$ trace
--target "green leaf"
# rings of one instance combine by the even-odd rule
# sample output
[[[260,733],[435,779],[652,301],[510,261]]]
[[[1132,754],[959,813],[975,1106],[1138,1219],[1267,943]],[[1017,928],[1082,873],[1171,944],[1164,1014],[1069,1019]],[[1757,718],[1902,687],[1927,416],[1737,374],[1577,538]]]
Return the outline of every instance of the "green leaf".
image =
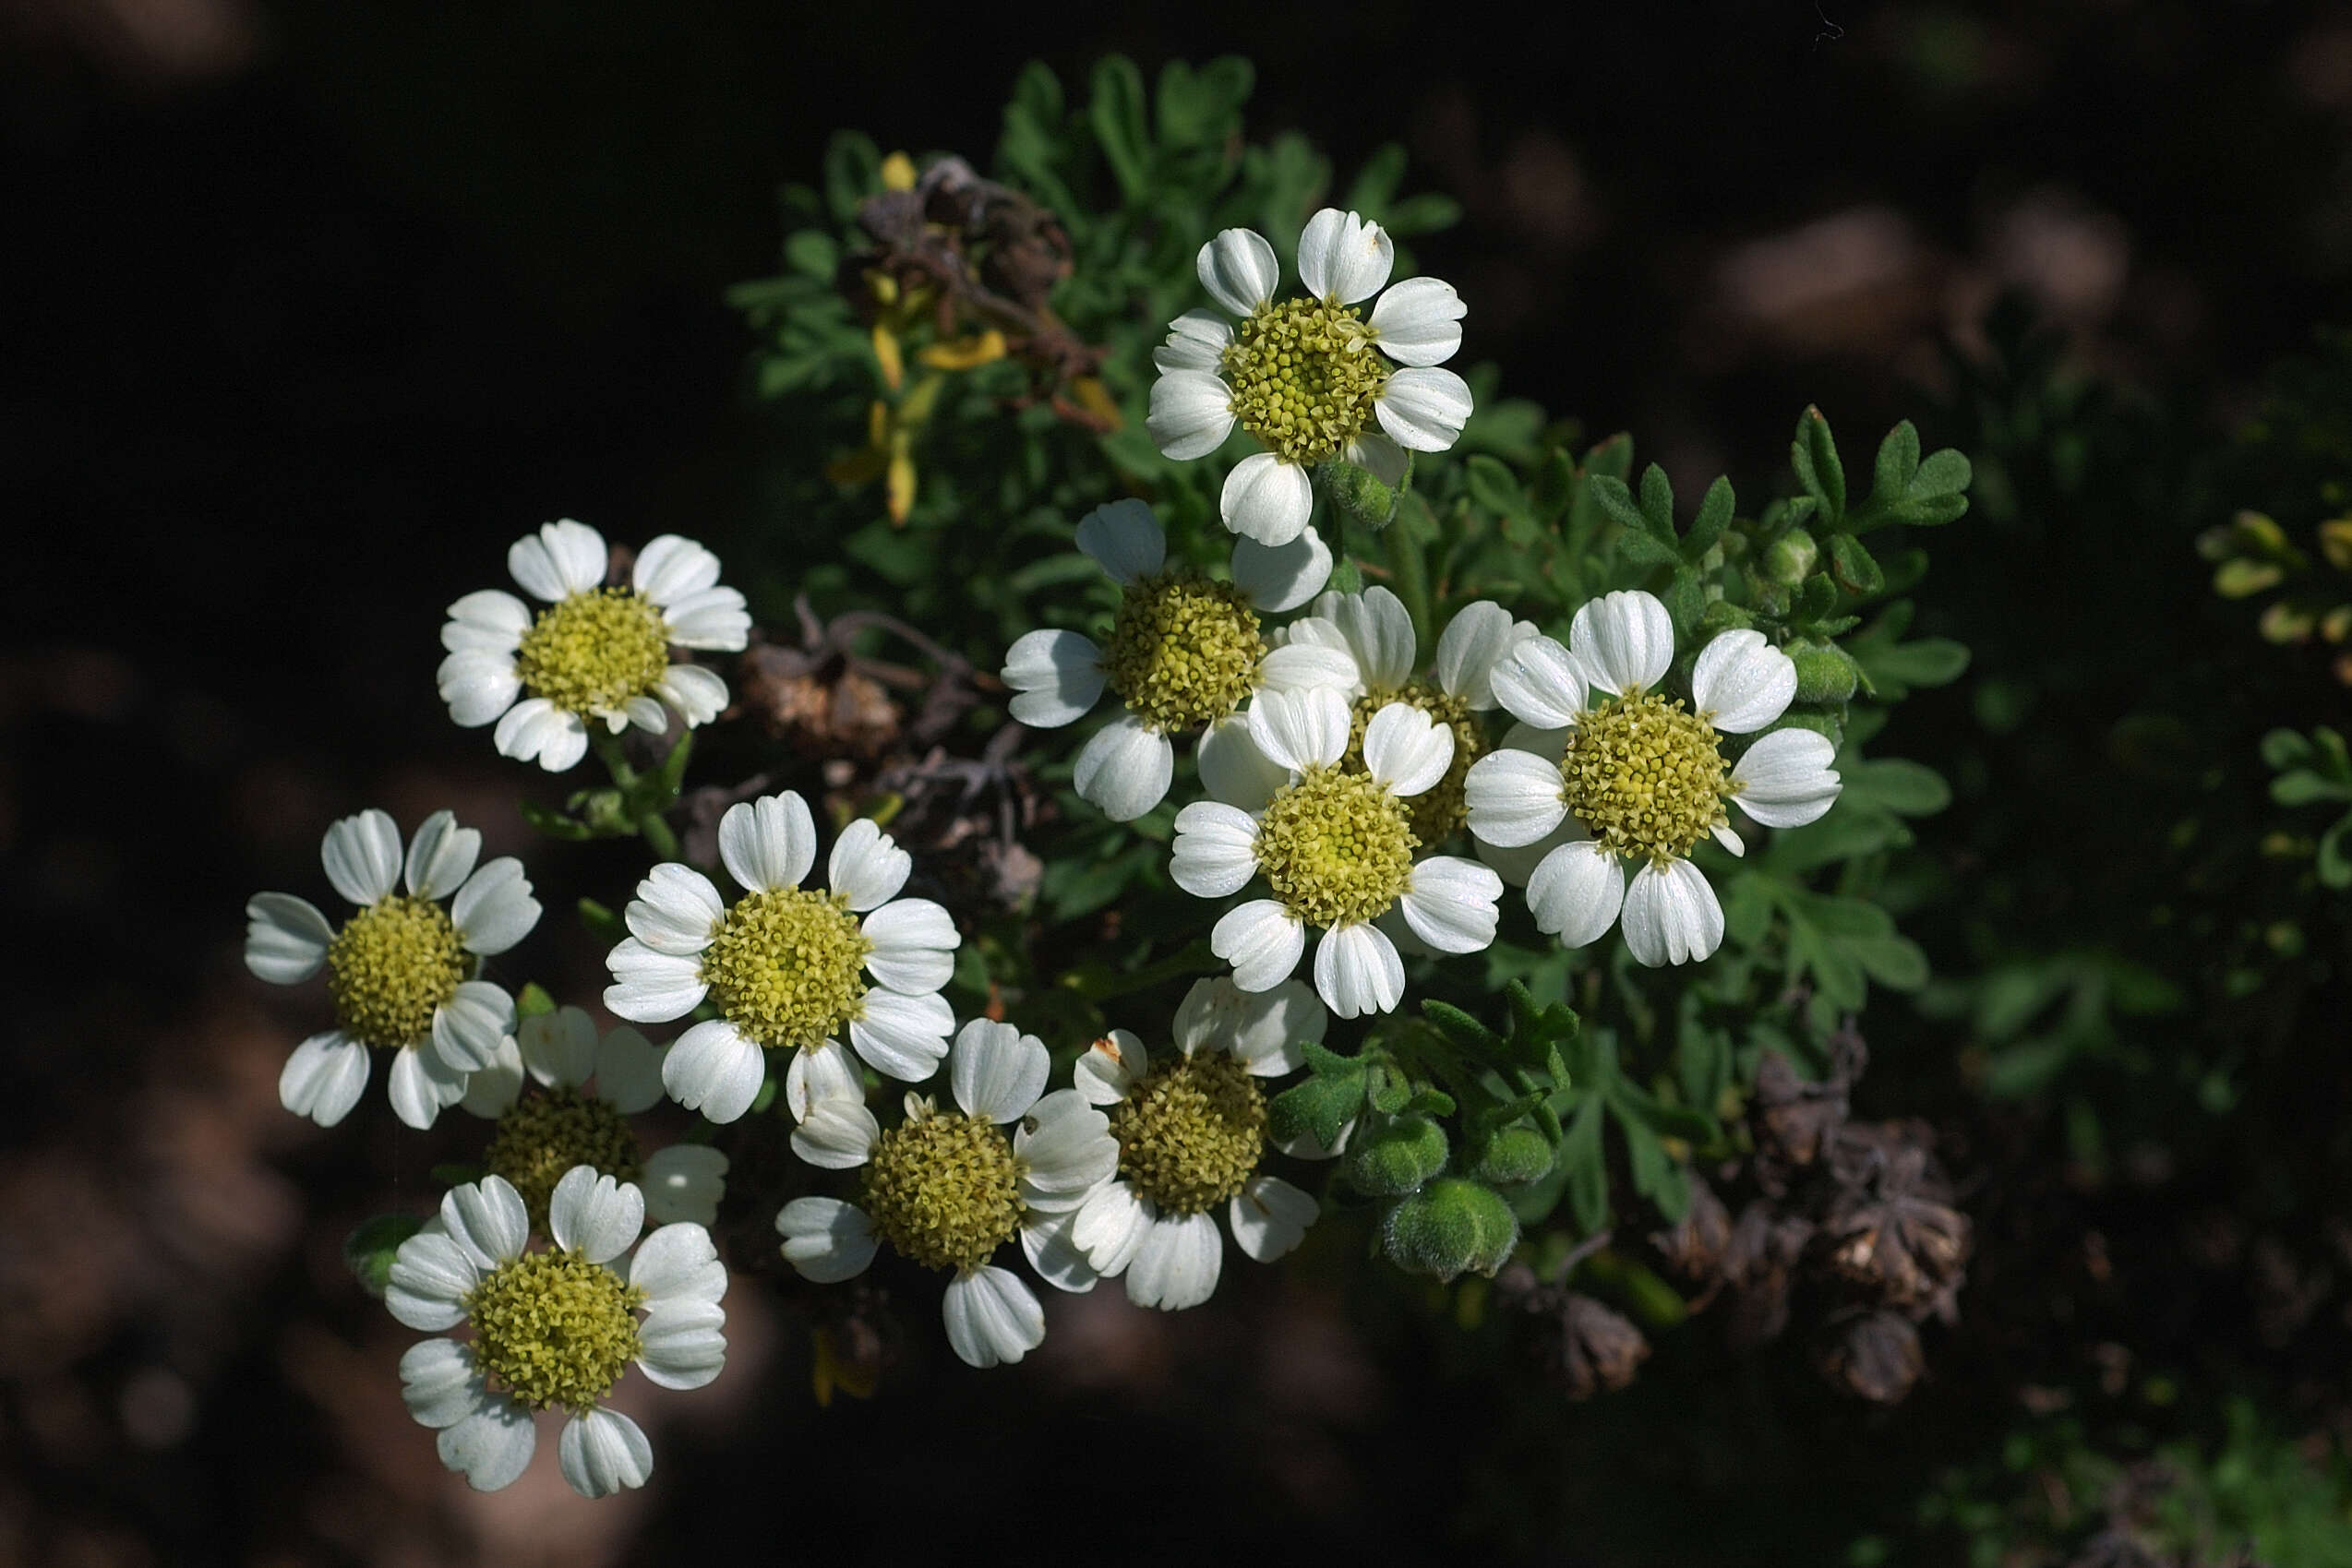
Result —
[[[1609,1185],[1602,1138],[1603,1101],[1597,1095],[1586,1099],[1565,1131],[1556,1168],[1566,1172],[1565,1181],[1571,1215],[1582,1234],[1592,1235],[1605,1227],[1609,1219]]]
[[[1945,809],[1951,800],[1950,786],[1935,770],[1905,759],[1873,759],[1849,766],[1845,773],[1848,804],[1863,804],[1906,817],[1931,816]]]
[[[535,981],[525,984],[517,995],[516,1007],[518,1020],[554,1012],[558,1005],[551,994]]]
[[[1477,454],[1470,458],[1465,466],[1465,478],[1472,501],[1483,509],[1499,517],[1527,515],[1530,509],[1528,499],[1518,480],[1505,464],[1491,456]]]
[[[1924,952],[1916,944],[1896,934],[1847,939],[1845,948],[1874,982],[1898,991],[1915,991],[1929,979],[1929,966]]]
[[[1333,1147],[1364,1107],[1367,1072],[1360,1058],[1342,1056],[1310,1042],[1303,1047],[1309,1076],[1272,1099],[1267,1107],[1268,1127],[1278,1140],[1287,1141],[1303,1136],[1312,1138],[1324,1148]]]
[[[1734,516],[1735,503],[1734,491],[1728,478],[1719,476],[1710,486],[1690,528],[1682,540],[1681,554],[1686,560],[1696,562],[1716,543]]]
[[[2265,764],[2274,770],[2283,770],[2310,758],[2312,748],[2310,743],[2301,735],[2290,729],[2278,728],[2266,733],[2261,743],[2261,755]]]
[[[2352,886],[2352,853],[2347,853],[2347,841],[2352,839],[2352,813],[2347,813],[2323,833],[2317,847],[2315,866],[2318,878],[2323,885],[2338,891]]]
[[[1422,1004],[1423,1014],[1451,1044],[1482,1062],[1500,1060],[1504,1054],[1505,1039],[1463,1010],[1440,1000],[1427,999]]]
[[[2344,785],[2306,769],[2298,769],[2280,775],[2273,780],[2270,788],[2272,798],[2279,804],[2293,807],[2326,800],[2352,798],[2352,793]]]
[[[1843,470],[1828,423],[1817,407],[1808,406],[1801,417],[1792,447],[1792,464],[1803,491],[1816,502],[1823,525],[1833,530],[1842,521],[1847,499]]]
[[[1907,419],[1897,425],[1882,441],[1874,464],[1873,499],[1891,498],[1906,494],[1920,467],[1920,445],[1915,428]]]
[[[1254,68],[1246,58],[1225,55],[1196,70],[1182,60],[1170,60],[1160,72],[1156,97],[1156,117],[1161,142],[1170,148],[1206,147],[1220,143],[1236,128],[1238,113],[1249,96],[1254,83]]]
[[[607,907],[594,899],[583,897],[578,901],[578,912],[582,924],[596,940],[617,944],[628,936],[624,921]]]
[[[343,1259],[364,1290],[372,1297],[381,1299],[400,1245],[421,1230],[425,1221],[414,1215],[387,1215],[370,1218],[353,1229],[343,1244]]]
[[[587,826],[560,812],[534,802],[524,801],[520,804],[521,812],[527,823],[544,836],[566,842],[582,842],[597,836]]]
[[[828,145],[823,161],[823,181],[827,204],[834,219],[845,225],[853,220],[861,202],[880,188],[882,155],[871,138],[857,131],[837,132]]]
[[[1886,585],[1884,574],[1877,560],[1859,539],[1849,533],[1831,534],[1828,542],[1828,552],[1838,584],[1852,593],[1866,596],[1877,592]]]
[[[1093,73],[1087,114],[1090,125],[1125,198],[1131,203],[1138,201],[1148,189],[1151,150],[1146,119],[1144,81],[1133,60],[1113,54],[1098,61]]]

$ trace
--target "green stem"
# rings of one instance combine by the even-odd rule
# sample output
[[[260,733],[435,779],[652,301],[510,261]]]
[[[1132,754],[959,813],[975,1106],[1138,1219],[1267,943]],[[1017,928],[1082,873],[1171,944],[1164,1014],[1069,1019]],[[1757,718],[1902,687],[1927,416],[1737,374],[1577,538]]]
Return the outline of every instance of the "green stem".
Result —
[[[618,736],[597,724],[590,724],[589,733],[592,748],[606,768],[614,784],[625,792],[634,787],[638,779],[638,772],[627,760]]]
[[[637,824],[640,832],[657,858],[664,861],[677,861],[682,859],[679,843],[675,832],[660,811],[649,811],[638,818]]]

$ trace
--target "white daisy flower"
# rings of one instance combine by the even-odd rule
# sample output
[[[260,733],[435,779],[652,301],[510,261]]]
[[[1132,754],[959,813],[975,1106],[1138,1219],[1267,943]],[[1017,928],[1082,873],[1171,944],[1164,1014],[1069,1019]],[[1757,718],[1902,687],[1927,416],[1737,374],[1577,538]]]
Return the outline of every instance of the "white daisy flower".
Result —
[[[592,719],[616,735],[630,724],[660,735],[673,712],[689,729],[711,722],[727,706],[727,689],[721,676],[698,664],[670,662],[672,649],[740,652],[746,646],[750,623],[740,591],[717,585],[720,561],[702,545],[675,534],[654,538],[636,557],[630,587],[605,587],[610,559],[605,541],[595,529],[564,519],[516,542],[508,552],[509,570],[522,590],[549,605],[535,616],[523,601],[498,589],[471,592],[450,606],[441,640],[448,653],[438,670],[438,688],[456,724],[470,728],[496,723],[495,743],[500,754],[558,772],[573,767],[588,749]]]
[[[1161,373],[1151,392],[1146,429],[1165,455],[1182,461],[1208,456],[1238,424],[1267,449],[1243,460],[1228,476],[1221,496],[1221,516],[1230,530],[1267,545],[1287,545],[1307,529],[1314,501],[1309,469],[1339,456],[1395,485],[1403,479],[1406,449],[1435,453],[1452,447],[1472,410],[1470,392],[1459,375],[1438,367],[1459,348],[1464,305],[1451,285],[1433,278],[1409,278],[1386,289],[1395,249],[1385,231],[1352,213],[1325,208],[1309,221],[1299,242],[1299,270],[1309,297],[1275,300],[1280,274],[1271,244],[1252,230],[1225,229],[1201,249],[1196,265],[1202,284],[1239,325],[1202,309],[1179,317],[1154,361]],[[1379,293],[1368,321],[1357,306]]]
[[[731,806],[720,822],[718,848],[727,871],[747,892],[730,908],[702,873],[675,862],[654,867],[624,913],[631,935],[607,955],[615,982],[604,995],[607,1009],[632,1023],[663,1023],[684,1016],[710,997],[722,1016],[690,1027],[666,1050],[661,1078],[673,1098],[718,1123],[741,1118],[765,1083],[764,1049],[796,1049],[786,1086],[795,1113],[803,1110],[816,1083],[825,1092],[857,1083],[857,1071],[838,1041],[845,1029],[857,1055],[885,1075],[914,1083],[930,1076],[945,1055],[954,1015],[938,992],[949,981],[960,936],[946,910],[930,900],[896,898],[911,870],[911,857],[869,819],[853,821],[836,840],[829,862],[830,893],[798,886],[813,867],[816,842],[811,812],[797,792]]]
[[[1345,679],[1346,672],[1326,649],[1268,649],[1258,616],[1297,607],[1321,589],[1332,570],[1330,549],[1316,534],[1304,534],[1279,547],[1237,541],[1230,583],[1209,579],[1186,567],[1167,568],[1165,535],[1147,505],[1129,498],[1097,509],[1078,524],[1076,542],[1123,590],[1107,648],[1074,630],[1040,629],[1023,636],[1009,650],[1002,677],[1015,693],[1009,705],[1015,720],[1040,729],[1064,726],[1089,712],[1108,685],[1127,711],[1089,740],[1074,764],[1076,791],[1116,821],[1139,818],[1165,798],[1172,778],[1175,733],[1224,724],[1260,686],[1278,688]],[[1213,748],[1204,743],[1202,766],[1214,768]]]
[[[1038,1275],[1064,1291],[1090,1291],[1098,1275],[1070,1238],[1074,1214],[1118,1167],[1119,1149],[1104,1115],[1069,1089],[1045,1094],[1050,1057],[1041,1041],[1007,1024],[975,1019],[958,1033],[950,1059],[951,1089],[960,1111],[942,1112],[927,1097],[906,1095],[906,1120],[883,1131],[860,1098],[832,1095],[812,1104],[796,1145],[820,1166],[864,1172],[858,1203],[814,1196],[792,1200],[776,1216],[783,1254],[803,1276],[819,1283],[838,1283],[866,1271],[882,1239],[916,1263],[954,1271],[942,1303],[945,1327],[954,1353],[975,1368],[1018,1361],[1043,1340],[1044,1314],[1037,1296],[1019,1276],[990,1261],[1015,1237]]]
[[[1222,800],[1195,802],[1178,813],[1171,871],[1179,887],[1204,898],[1224,898],[1263,874],[1273,896],[1245,902],[1224,916],[1211,932],[1212,950],[1234,964],[1234,980],[1243,991],[1268,991],[1291,975],[1303,952],[1306,926],[1326,927],[1314,961],[1314,984],[1325,1003],[1342,1018],[1394,1010],[1403,996],[1403,968],[1395,942],[1372,922],[1397,908],[1410,931],[1434,952],[1455,954],[1481,952],[1494,940],[1502,883],[1494,871],[1473,861],[1447,856],[1414,857],[1421,845],[1410,826],[1408,801],[1444,779],[1454,747],[1452,731],[1407,703],[1390,702],[1373,715],[1362,733],[1363,772],[1342,767],[1351,734],[1349,702],[1338,690],[1317,688],[1295,693],[1264,692],[1249,712],[1249,736],[1266,759],[1290,772],[1291,779],[1254,813]]]
[[[1709,835],[1734,855],[1744,851],[1724,808],[1733,802],[1763,827],[1793,827],[1817,820],[1842,788],[1830,743],[1819,734],[1793,728],[1763,736],[1727,767],[1720,737],[1758,732],[1782,716],[1797,687],[1794,663],[1756,630],[1719,632],[1698,653],[1691,676],[1692,710],[1656,692],[1674,659],[1672,624],[1663,604],[1645,592],[1614,592],[1578,609],[1566,649],[1547,637],[1522,643],[1496,666],[1493,683],[1506,710],[1541,735],[1482,758],[1466,780],[1470,828],[1477,839],[1509,850],[1568,832],[1531,871],[1526,895],[1540,928],[1571,948],[1592,942],[1622,918],[1628,949],[1645,965],[1681,964],[1709,957],[1722,941],[1724,915],[1711,887],[1687,856]],[[1622,862],[1642,861],[1628,887]]]
[[[1413,830],[1423,844],[1438,844],[1460,829],[1467,819],[1461,783],[1472,764],[1490,748],[1485,733],[1473,716],[1498,707],[1491,680],[1494,664],[1513,647],[1539,632],[1531,622],[1518,621],[1493,601],[1473,602],[1456,614],[1439,639],[1433,667],[1424,674],[1419,667],[1417,641],[1410,613],[1392,592],[1377,585],[1358,593],[1326,592],[1314,603],[1313,615],[1286,628],[1289,643],[1315,642],[1347,653],[1354,665],[1352,727],[1347,766],[1361,770],[1362,735],[1374,712],[1398,700],[1424,712],[1454,735],[1454,756],[1443,779],[1413,798],[1409,810]]]
[[[560,1471],[575,1490],[591,1499],[644,1484],[653,1470],[650,1443],[634,1420],[603,1404],[632,1361],[657,1386],[680,1390],[702,1387],[720,1374],[726,1351],[722,1301],[728,1277],[705,1228],[689,1222],[666,1225],[642,1239],[645,1203],[638,1189],[582,1166],[567,1173],[555,1189],[546,1216],[552,1250],[526,1251],[531,1227],[521,1194],[497,1175],[452,1190],[442,1202],[438,1224],[402,1243],[389,1275],[385,1303],[401,1323],[427,1333],[470,1325],[472,1339],[430,1338],[413,1347],[400,1362],[404,1401],[419,1424],[437,1430],[441,1461],[479,1490],[498,1490],[519,1478],[535,1451],[534,1414],[557,1406],[570,1412],[558,1443]]]
[[[662,1051],[637,1030],[623,1024],[600,1037],[588,1012],[570,1005],[524,1019],[491,1067],[474,1076],[461,1103],[466,1110],[498,1122],[483,1165],[521,1192],[534,1229],[545,1228],[548,1200],[563,1174],[581,1165],[640,1188],[648,1218],[656,1225],[684,1220],[711,1227],[724,1195],[727,1156],[707,1144],[676,1143],[647,1153],[628,1120],[663,1098]],[[522,1095],[526,1076],[545,1092]]]
[[[482,834],[457,826],[450,810],[437,811],[421,824],[403,855],[396,823],[382,810],[370,809],[331,824],[323,840],[322,859],[328,880],[359,910],[337,930],[309,901],[285,893],[259,893],[247,903],[246,966],[257,977],[279,985],[301,984],[325,965],[338,1026],[303,1040],[281,1072],[280,1092],[284,1108],[328,1127],[339,1123],[357,1102],[369,1078],[369,1047],[392,1050],[389,1096],[402,1121],[422,1131],[464,1094],[469,1075],[492,1065],[513,1025],[516,1007],[506,989],[479,978],[483,958],[505,952],[531,932],[541,911],[519,859],[502,856],[476,868]]]
[[[1237,1245],[1253,1260],[1270,1263],[1297,1247],[1320,1209],[1315,1197],[1258,1168],[1266,1151],[1266,1101],[1256,1079],[1290,1073],[1303,1065],[1303,1043],[1321,1041],[1329,1017],[1309,988],[1293,980],[1253,995],[1222,977],[1195,983],[1178,1009],[1171,1030],[1181,1055],[1153,1065],[1140,1038],[1122,1029],[1097,1042],[1074,1068],[1075,1089],[1090,1103],[1109,1107],[1110,1125],[1120,1150],[1119,1179],[1098,1190],[1077,1213],[1073,1239],[1104,1277],[1124,1274],[1128,1294],[1138,1305],[1173,1311],[1198,1305],[1212,1294],[1221,1272],[1222,1240],[1212,1214],[1221,1204]]]

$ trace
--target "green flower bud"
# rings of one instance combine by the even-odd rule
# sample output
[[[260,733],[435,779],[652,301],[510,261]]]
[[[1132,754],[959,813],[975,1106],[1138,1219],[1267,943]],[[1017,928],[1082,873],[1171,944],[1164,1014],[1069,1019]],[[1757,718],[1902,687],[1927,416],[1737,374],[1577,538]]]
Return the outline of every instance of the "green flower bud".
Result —
[[[1539,1179],[1552,1171],[1555,1154],[1553,1144],[1535,1128],[1522,1121],[1497,1130],[1478,1148],[1469,1172],[1475,1179],[1498,1187],[1519,1186]]]
[[[1852,658],[1834,644],[1808,640],[1791,643],[1785,650],[1796,668],[1797,683],[1794,701],[1803,704],[1843,703],[1851,700],[1858,686],[1858,669]]]
[[[1383,1224],[1382,1246],[1388,1258],[1406,1272],[1431,1275],[1447,1283],[1467,1271],[1492,1277],[1509,1258],[1518,1237],[1518,1220],[1506,1203],[1488,1187],[1459,1178],[1445,1178],[1399,1202],[1388,1213]]]
[[[1824,710],[1794,707],[1770,727],[1774,730],[1794,728],[1809,730],[1825,736],[1835,747],[1842,744],[1843,722],[1839,714]]]
[[[1444,1129],[1430,1118],[1419,1114],[1380,1120],[1351,1143],[1345,1156],[1344,1174],[1358,1190],[1371,1195],[1399,1196],[1415,1191],[1444,1168],[1449,1155],[1449,1143]]]
[[[1800,584],[1816,568],[1819,553],[1816,541],[1807,530],[1795,527],[1772,544],[1763,556],[1762,571],[1767,580],[1791,587]]]
[[[1725,600],[1718,599],[1708,604],[1698,624],[1698,635],[1694,641],[1700,646],[1721,631],[1749,628],[1754,617],[1750,611]]]

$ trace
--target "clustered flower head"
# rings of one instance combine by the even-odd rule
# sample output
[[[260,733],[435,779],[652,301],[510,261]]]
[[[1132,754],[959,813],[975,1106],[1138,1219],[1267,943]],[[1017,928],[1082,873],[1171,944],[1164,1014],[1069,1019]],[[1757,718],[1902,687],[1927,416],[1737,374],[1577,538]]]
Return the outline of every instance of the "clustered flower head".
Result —
[[[1334,458],[1356,464],[1393,485],[1404,478],[1407,450],[1436,452],[1452,447],[1472,410],[1469,388],[1458,374],[1439,367],[1459,348],[1464,305],[1450,284],[1427,277],[1389,284],[1395,245],[1380,226],[1351,213],[1326,208],[1312,217],[1300,239],[1297,268],[1307,296],[1277,300],[1280,271],[1272,245],[1254,230],[1225,229],[1201,248],[1196,264],[1201,284],[1234,321],[1203,309],[1180,316],[1155,360],[1160,375],[1151,392],[1147,429],[1165,455],[1182,461],[1207,457],[1238,425],[1266,449],[1236,464],[1222,486],[1220,513],[1229,529],[1268,545],[1287,545],[1307,530],[1314,498],[1309,470]],[[1360,306],[1379,294],[1367,319]]]
[[[1072,1239],[1098,1275],[1124,1276],[1129,1299],[1144,1306],[1173,1311],[1198,1305],[1211,1296],[1221,1274],[1222,1242],[1214,1216],[1221,1209],[1237,1245],[1254,1261],[1270,1263],[1297,1247],[1320,1209],[1313,1195],[1260,1167],[1267,1152],[1266,1099],[1258,1081],[1295,1071],[1303,1064],[1303,1046],[1323,1039],[1328,1017],[1309,988],[1292,980],[1254,995],[1222,978],[1195,983],[1175,1013],[1171,1032],[1177,1054],[1155,1064],[1142,1039],[1122,1028],[1096,1042],[1074,1070],[1079,1095],[1107,1108],[1118,1150],[1118,1179],[1096,1188],[1077,1212]],[[1321,1158],[1329,1151],[1294,1150]]]
[[[811,1105],[795,1146],[814,1164],[861,1173],[858,1201],[815,1196],[794,1199],[776,1216],[785,1256],[805,1277],[824,1284],[862,1275],[883,1242],[913,1263],[953,1273],[942,1301],[946,1330],[955,1354],[977,1368],[1018,1360],[1043,1341],[1044,1313],[1037,1296],[1018,1275],[991,1260],[1016,1239],[1038,1276],[1065,1291],[1090,1291],[1098,1273],[1072,1242],[1073,1215],[1114,1172],[1121,1155],[1107,1118],[1073,1089],[1046,1092],[1051,1062],[1043,1042],[1009,1025],[976,1019],[958,1033],[949,1060],[954,1110],[909,1092],[903,1119],[885,1131],[856,1093],[831,1094]]]
[[[629,1120],[663,1099],[663,1051],[626,1024],[599,1035],[593,1019],[581,1007],[566,1006],[525,1018],[492,1066],[473,1077],[462,1106],[497,1124],[483,1164],[522,1193],[534,1226],[543,1225],[552,1189],[566,1172],[581,1165],[640,1188],[654,1223],[687,1220],[708,1227],[715,1223],[729,1162],[724,1153],[705,1143],[676,1143],[647,1152]],[[526,1094],[526,1080],[538,1089]]]
[[[610,556],[602,535],[583,523],[562,519],[514,543],[508,555],[510,573],[526,592],[548,605],[535,614],[522,601],[500,590],[479,590],[451,604],[441,638],[448,653],[439,669],[439,689],[455,723],[469,728],[497,723],[494,739],[500,754],[558,772],[578,764],[590,746],[592,722],[615,736],[631,725],[658,736],[674,715],[689,729],[713,721],[727,705],[726,685],[716,673],[690,663],[672,663],[672,649],[739,652],[746,645],[750,623],[740,591],[716,585],[721,563],[709,550],[678,535],[658,536],[637,554],[628,587],[606,587]]]
[[[605,1403],[631,1363],[657,1386],[691,1390],[711,1382],[723,1369],[726,1270],[702,1226],[675,1222],[642,1237],[646,1207],[638,1188],[581,1166],[565,1174],[551,1194],[545,1230],[551,1246],[529,1249],[533,1228],[521,1193],[495,1174],[451,1190],[435,1225],[402,1243],[390,1271],[385,1303],[401,1323],[430,1334],[465,1326],[471,1338],[423,1340],[401,1359],[404,1400],[417,1422],[435,1430],[441,1460],[480,1490],[500,1490],[519,1478],[535,1451],[535,1414],[551,1408],[567,1412],[558,1448],[562,1476],[578,1493],[593,1498],[644,1485],[652,1471],[652,1446],[637,1423]]]
[[[1270,645],[1259,616],[1296,608],[1322,588],[1332,569],[1329,547],[1311,533],[1277,546],[1237,541],[1230,582],[1167,564],[1166,537],[1147,505],[1130,499],[1098,509],[1079,522],[1075,542],[1121,587],[1122,598],[1107,646],[1073,630],[1038,630],[1013,644],[1002,671],[1015,720],[1042,729],[1067,725],[1090,712],[1108,686],[1126,711],[1091,737],[1074,762],[1074,787],[1115,821],[1139,818],[1165,798],[1172,781],[1176,751],[1170,736],[1204,729],[1218,737],[1256,691],[1344,681],[1349,673],[1322,649]],[[1204,738],[1198,760],[1205,772],[1217,770],[1233,743]]]
[[[1403,998],[1402,959],[1389,931],[1376,923],[1395,911],[1415,938],[1434,952],[1456,954],[1481,952],[1494,939],[1502,881],[1489,867],[1456,857],[1422,855],[1407,802],[1444,780],[1453,755],[1453,733],[1408,702],[1390,702],[1373,714],[1362,730],[1361,772],[1342,767],[1352,734],[1350,703],[1338,691],[1319,687],[1298,693],[1266,693],[1251,708],[1249,736],[1263,756],[1290,780],[1254,810],[1218,800],[1194,802],[1178,814],[1171,872],[1180,888],[1205,898],[1224,898],[1262,879],[1268,892],[1224,914],[1212,931],[1211,949],[1234,965],[1234,981],[1245,991],[1269,991],[1296,970],[1310,926],[1323,928],[1314,964],[1315,987],[1326,1005],[1342,1018],[1394,1010]]]
[[[720,1016],[692,1025],[669,1047],[662,1079],[676,1100],[717,1122],[733,1121],[745,1114],[765,1082],[767,1050],[792,1050],[787,1090],[796,1111],[810,1100],[811,1081],[838,1084],[854,1075],[840,1040],[878,1071],[910,1083],[928,1077],[945,1055],[954,1015],[938,992],[949,981],[960,937],[947,912],[933,901],[897,897],[911,871],[911,857],[869,819],[853,821],[835,839],[829,864],[830,892],[800,887],[814,865],[817,837],[809,807],[797,792],[731,806],[720,821],[720,858],[745,894],[729,906],[704,874],[680,863],[659,864],[640,885],[624,916],[630,937],[611,950],[606,1004],[617,1015],[641,1023],[675,1021],[711,999]]]
[[[295,986],[325,968],[337,1023],[303,1040],[280,1075],[281,1101],[288,1110],[331,1127],[350,1113],[369,1080],[371,1048],[391,1051],[389,1095],[400,1119],[421,1131],[465,1095],[470,1076],[492,1066],[510,1039],[516,1006],[505,988],[480,978],[483,959],[508,952],[533,929],[541,912],[519,859],[500,857],[476,868],[482,836],[443,809],[426,819],[403,852],[397,826],[387,812],[371,809],[333,823],[324,837],[321,856],[328,881],[358,910],[338,928],[301,896],[274,892],[258,893],[247,903],[246,967],[270,984]]]
[[[1623,916],[1626,946],[1642,964],[1658,965],[1705,959],[1721,944],[1725,920],[1714,891],[1688,856],[1710,837],[1734,855],[1744,851],[1725,808],[1734,804],[1760,826],[1794,828],[1819,819],[1841,790],[1831,742],[1813,731],[1791,727],[1762,736],[1732,764],[1722,755],[1722,736],[1755,733],[1782,717],[1797,688],[1792,659],[1751,629],[1719,632],[1699,652],[1692,671],[1689,705],[1657,689],[1674,664],[1674,633],[1665,606],[1645,592],[1618,592],[1583,605],[1573,620],[1568,647],[1543,637],[1521,643],[1494,669],[1494,687],[1504,706],[1536,734],[1480,760],[1466,778],[1470,827],[1478,839],[1508,850],[1556,839],[1527,880],[1527,901],[1541,928],[1572,948],[1596,940]],[[1628,886],[1624,867],[1638,866]]]

